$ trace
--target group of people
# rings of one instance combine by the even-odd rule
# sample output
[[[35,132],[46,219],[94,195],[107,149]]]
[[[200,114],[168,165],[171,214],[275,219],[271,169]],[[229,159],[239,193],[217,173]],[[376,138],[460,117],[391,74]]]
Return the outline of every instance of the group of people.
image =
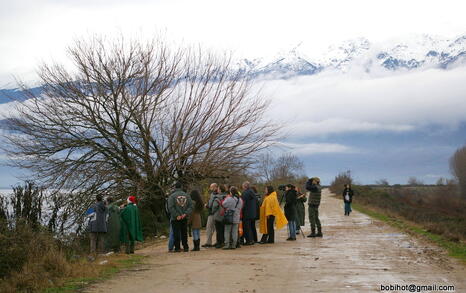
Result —
[[[120,252],[121,243],[126,244],[126,254],[134,253],[135,241],[143,241],[143,238],[136,198],[135,196],[129,196],[126,203],[119,206],[114,201],[112,197],[107,197],[104,202],[103,195],[97,195],[95,203],[87,210],[87,217],[89,221],[88,225],[90,242],[90,251],[92,256],[98,253],[103,253],[107,251]]]
[[[184,252],[189,251],[188,238],[188,227],[191,226],[193,239],[193,251],[200,251],[200,244],[201,214],[206,207],[208,213],[206,228],[206,242],[201,247],[211,247],[227,249],[233,249],[238,248],[242,245],[249,245],[271,243],[275,242],[274,229],[281,229],[287,225],[289,234],[288,241],[295,241],[297,234],[302,233],[301,227],[304,226],[305,210],[304,202],[308,202],[309,219],[311,226],[311,232],[307,237],[323,237],[322,229],[318,214],[321,196],[320,178],[314,177],[308,180],[306,184],[307,195],[300,192],[300,189],[290,184],[284,186],[284,193],[279,202],[277,193],[272,186],[266,186],[264,196],[260,197],[255,187],[248,182],[243,182],[241,191],[234,186],[212,183],[209,188],[210,194],[208,201],[204,204],[199,191],[193,190],[188,194],[182,188],[182,184],[178,182],[174,184],[174,190],[169,196],[166,202],[166,211],[170,221],[170,229],[168,247],[169,252],[180,252],[182,247]],[[263,234],[259,241],[256,226],[256,220],[259,220],[259,232]],[[280,205],[284,201],[284,212],[282,211]],[[216,234],[216,243],[212,241],[214,233]]]
[[[301,227],[305,225],[305,203],[308,202],[308,210],[311,232],[307,237],[323,237],[319,215],[319,208],[321,200],[320,178],[312,177],[306,183],[307,195],[302,193],[300,189],[291,184],[278,187],[284,192],[280,200],[273,186],[267,186],[262,197],[258,194],[257,189],[248,182],[243,182],[241,192],[237,187],[213,183],[209,186],[210,196],[205,204],[199,190],[193,190],[188,194],[182,188],[182,184],[178,182],[174,184],[174,190],[167,199],[165,209],[170,221],[170,227],[168,248],[170,252],[181,252],[181,245],[184,251],[189,251],[188,238],[188,228],[191,228],[193,243],[193,251],[200,251],[200,230],[202,226],[201,214],[206,207],[208,214],[206,232],[207,240],[201,247],[211,247],[227,249],[234,249],[246,245],[275,243],[275,229],[281,229],[287,225],[289,236],[286,241],[296,241],[296,235],[303,233]],[[111,197],[107,197],[104,202],[102,195],[96,195],[96,201],[88,211],[90,239],[90,254],[102,253],[106,251],[120,252],[121,243],[126,243],[126,253],[134,253],[135,241],[143,241],[138,209],[135,196],[128,197],[126,203],[118,206]],[[344,211],[348,217],[351,212],[351,205],[353,194],[351,187],[348,183],[343,191]],[[259,241],[256,227],[256,221],[259,220],[259,232],[263,235]],[[216,242],[211,241],[216,233]],[[280,206],[284,202],[284,213]]]

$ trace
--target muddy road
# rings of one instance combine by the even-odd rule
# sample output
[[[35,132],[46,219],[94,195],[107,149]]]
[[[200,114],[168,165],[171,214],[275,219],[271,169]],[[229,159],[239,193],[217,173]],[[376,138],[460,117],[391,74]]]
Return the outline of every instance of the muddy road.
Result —
[[[285,241],[287,234],[286,228],[276,232],[276,244],[247,246],[240,249],[226,251],[213,248],[203,249],[199,252],[168,254],[166,245],[148,247],[136,253],[148,256],[145,264],[130,271],[120,273],[112,279],[89,287],[87,292],[159,292],[163,293],[186,292],[242,292],[270,293],[313,292],[380,292],[380,285],[454,285],[457,292],[466,292],[466,266],[458,261],[449,258],[440,249],[404,234],[393,228],[355,211],[349,217],[343,216],[343,203],[325,190],[323,194],[320,215],[323,228],[324,237],[315,239],[298,237],[296,242]],[[309,230],[308,225],[304,229],[306,235]],[[201,235],[201,244],[205,240]]]

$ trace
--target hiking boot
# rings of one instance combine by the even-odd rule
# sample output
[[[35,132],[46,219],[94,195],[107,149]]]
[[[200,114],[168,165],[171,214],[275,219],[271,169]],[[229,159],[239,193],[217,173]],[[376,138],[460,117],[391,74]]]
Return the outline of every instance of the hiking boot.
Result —
[[[181,249],[177,248],[179,249],[175,249],[174,252],[177,253],[181,252]]]
[[[193,242],[194,248],[190,251],[200,251],[200,246],[199,248],[200,242],[200,240],[193,240]]]
[[[189,247],[184,247],[183,250],[185,252],[189,252]]]
[[[205,244],[202,245],[202,247],[207,248],[212,247],[215,245],[205,243]]]
[[[323,237],[323,236],[322,232],[318,232],[315,237]]]
[[[216,244],[215,247],[217,249],[219,249],[223,247],[223,244]]]
[[[316,235],[318,234],[312,233],[307,236],[309,238],[313,238],[318,237]]]

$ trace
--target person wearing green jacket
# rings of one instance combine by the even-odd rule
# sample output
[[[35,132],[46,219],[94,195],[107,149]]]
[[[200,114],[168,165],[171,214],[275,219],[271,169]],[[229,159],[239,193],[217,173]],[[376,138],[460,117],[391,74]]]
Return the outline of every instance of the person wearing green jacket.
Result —
[[[120,241],[126,244],[126,254],[134,253],[135,241],[143,242],[143,237],[141,227],[138,209],[136,205],[136,196],[131,196],[127,198],[128,204],[123,208],[120,214],[121,223],[120,236]]]
[[[317,237],[321,237],[323,236],[322,232],[321,223],[319,219],[319,214],[318,210],[320,205],[322,188],[320,185],[320,180],[318,177],[314,177],[309,179],[306,184],[306,188],[309,192],[308,207],[309,215],[309,219],[311,227],[311,233],[307,236],[312,238]],[[317,234],[316,231],[316,226],[317,228]]]
[[[182,190],[182,185],[180,182],[176,182],[174,188],[175,186],[175,191],[171,194],[168,200],[168,207],[170,214],[174,235],[174,242],[175,248],[174,252],[180,252],[180,239],[182,243],[184,251],[187,252],[189,251],[189,247],[187,237],[187,222],[188,216],[192,213],[193,205],[191,197]]]
[[[105,247],[106,251],[112,251],[116,253],[120,252],[120,226],[121,228],[120,219],[120,209],[114,202],[112,197],[107,197],[106,201],[108,206],[107,232],[105,240]]]

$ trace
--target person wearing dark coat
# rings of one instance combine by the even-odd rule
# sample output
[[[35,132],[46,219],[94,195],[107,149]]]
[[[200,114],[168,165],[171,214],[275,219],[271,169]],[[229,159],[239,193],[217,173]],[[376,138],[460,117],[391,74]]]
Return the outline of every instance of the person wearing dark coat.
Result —
[[[305,225],[305,206],[304,204],[307,200],[305,194],[301,193],[298,187],[297,189],[297,220],[296,222],[297,226],[296,233],[299,234],[301,229],[300,227]]]
[[[345,216],[349,216],[352,210],[351,207],[352,200],[354,192],[353,191],[350,184],[346,184],[345,187],[345,188],[342,193],[344,204],[344,208]]]
[[[255,243],[254,238],[254,234],[258,235],[257,234],[255,225],[257,208],[257,196],[250,187],[250,183],[246,181],[242,184],[243,189],[243,193],[242,193],[241,197],[243,201],[243,233],[246,241],[245,245],[252,245]]]
[[[306,188],[309,192],[308,207],[309,217],[311,228],[311,233],[307,236],[312,238],[317,237],[321,237],[323,236],[322,232],[321,223],[319,219],[319,214],[318,210],[320,205],[321,199],[321,193],[322,189],[320,185],[320,179],[317,177],[313,177],[308,180],[306,184]],[[316,231],[316,226],[317,228],[317,234]]]
[[[104,245],[105,237],[107,230],[107,225],[106,221],[107,213],[108,209],[103,201],[102,195],[96,195],[96,201],[91,208],[92,212],[90,215],[90,220],[89,224],[90,232],[90,254],[96,254],[97,252],[102,253],[104,252]]]
[[[287,240],[290,241],[296,240],[296,230],[297,208],[297,193],[294,186],[291,184],[287,184],[289,185],[286,185],[285,193],[284,198],[285,196],[285,203],[284,210],[288,223],[289,236]]]

